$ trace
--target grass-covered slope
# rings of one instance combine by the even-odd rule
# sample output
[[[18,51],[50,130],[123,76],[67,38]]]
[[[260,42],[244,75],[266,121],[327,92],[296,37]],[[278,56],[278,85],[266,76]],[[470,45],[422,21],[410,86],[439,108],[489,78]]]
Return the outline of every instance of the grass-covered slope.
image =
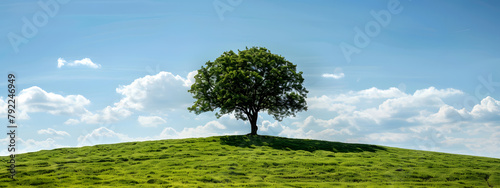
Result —
[[[9,179],[7,157],[0,157],[4,169],[0,174],[0,187],[69,187],[73,186],[84,187],[257,187],[265,186],[278,187],[405,187],[500,187],[500,159],[428,152],[360,144],[351,144],[323,141],[294,139],[266,136],[224,136],[216,137],[124,143],[87,147],[58,149],[17,155],[17,181]]]

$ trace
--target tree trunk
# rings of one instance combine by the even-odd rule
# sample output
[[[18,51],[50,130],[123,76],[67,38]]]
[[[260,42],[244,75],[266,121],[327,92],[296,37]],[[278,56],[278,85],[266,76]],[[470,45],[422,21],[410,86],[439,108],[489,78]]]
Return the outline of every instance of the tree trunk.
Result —
[[[250,122],[251,126],[251,131],[250,135],[257,135],[257,129],[258,131],[257,123],[258,113],[256,113],[248,116],[250,117],[248,118]]]

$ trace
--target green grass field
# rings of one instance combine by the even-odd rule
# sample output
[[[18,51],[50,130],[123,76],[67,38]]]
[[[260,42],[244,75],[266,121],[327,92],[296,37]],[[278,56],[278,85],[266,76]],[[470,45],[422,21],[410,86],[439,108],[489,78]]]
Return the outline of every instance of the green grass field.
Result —
[[[77,148],[65,148],[16,155],[18,173],[14,182],[9,178],[8,157],[0,157],[5,169],[0,172],[0,187],[262,187],[266,186],[273,187],[447,187],[500,187],[500,159],[420,151],[361,144],[351,144],[313,140],[293,139],[269,136],[223,136],[217,137],[137,142],[114,144]]]

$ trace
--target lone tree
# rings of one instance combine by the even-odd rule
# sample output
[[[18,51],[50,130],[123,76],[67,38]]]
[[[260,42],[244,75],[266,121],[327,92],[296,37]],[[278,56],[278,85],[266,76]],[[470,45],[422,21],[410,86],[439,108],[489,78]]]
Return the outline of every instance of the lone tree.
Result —
[[[296,72],[296,66],[280,55],[272,54],[268,49],[261,47],[253,47],[242,51],[238,50],[238,54],[232,51],[225,52],[213,62],[208,61],[205,67],[202,66],[195,77],[195,82],[189,91],[197,101],[188,110],[197,114],[209,111],[213,111],[218,108],[220,109],[216,116],[218,118],[225,114],[234,112],[236,119],[249,120],[251,126],[251,131],[250,135],[257,135],[257,120],[259,111],[265,111],[279,121],[288,116],[293,115],[303,110],[307,110],[306,98],[308,92],[302,84],[304,80],[301,72]]]

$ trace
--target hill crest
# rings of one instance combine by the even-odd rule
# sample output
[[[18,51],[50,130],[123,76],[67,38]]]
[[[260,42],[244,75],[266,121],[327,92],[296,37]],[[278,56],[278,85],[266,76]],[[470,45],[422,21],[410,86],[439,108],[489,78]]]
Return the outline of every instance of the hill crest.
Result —
[[[17,155],[16,181],[9,180],[7,171],[0,173],[0,187],[22,186],[81,186],[110,187],[123,186],[178,187],[265,186],[325,187],[339,186],[408,187],[446,186],[461,187],[487,187],[500,186],[500,159],[420,151],[363,144],[353,144],[315,140],[282,138],[284,137],[235,135],[236,136],[226,136],[150,141],[99,145],[76,148],[61,148]],[[0,157],[1,162],[7,162],[8,157]]]

